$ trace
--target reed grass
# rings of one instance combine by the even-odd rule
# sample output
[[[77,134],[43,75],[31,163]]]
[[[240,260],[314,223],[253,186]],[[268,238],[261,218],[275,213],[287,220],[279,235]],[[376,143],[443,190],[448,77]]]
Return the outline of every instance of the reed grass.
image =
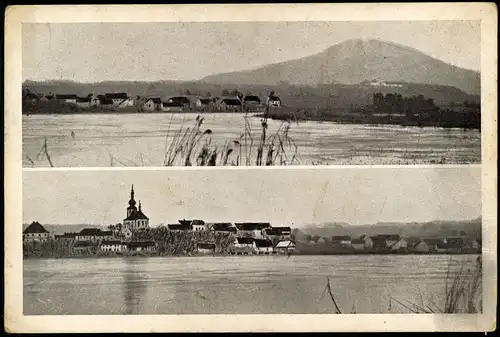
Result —
[[[470,269],[465,267],[465,262],[462,262],[458,271],[451,273],[452,260],[449,262],[446,276],[444,304],[440,306],[431,300],[424,301],[422,294],[420,292],[420,303],[408,300],[400,300],[390,296],[388,310],[390,312],[394,312],[393,307],[395,305],[400,308],[403,308],[412,313],[416,313],[433,314],[437,313],[442,314],[473,314],[482,312],[482,257],[478,256],[474,268]],[[321,298],[325,295],[323,294],[328,293],[333,305],[334,312],[337,314],[343,313],[332,291],[329,277],[327,277],[326,286]],[[357,312],[353,303],[351,315]]]
[[[482,313],[482,257],[478,255],[474,268],[470,269],[465,267],[465,262],[460,263],[459,270],[453,273],[451,271],[452,260],[450,259],[446,275],[445,292],[444,304],[440,306],[433,301],[429,300],[425,304],[422,295],[420,305],[413,301],[407,300],[403,302],[391,297],[389,301],[393,301],[413,313],[441,313],[445,314],[468,313]]]
[[[282,122],[276,132],[268,135],[268,127],[267,118],[261,118],[258,138],[253,132],[249,120],[249,115],[244,116],[244,130],[237,139],[230,142],[226,141],[221,148],[212,144],[212,129],[202,129],[204,118],[198,115],[192,128],[187,128],[183,125],[170,136],[170,123],[165,138],[165,153],[163,166],[174,166],[180,162],[180,166],[225,166],[261,166],[290,165],[297,162],[298,147],[295,142],[290,136],[290,122]],[[252,158],[255,152],[257,157]]]

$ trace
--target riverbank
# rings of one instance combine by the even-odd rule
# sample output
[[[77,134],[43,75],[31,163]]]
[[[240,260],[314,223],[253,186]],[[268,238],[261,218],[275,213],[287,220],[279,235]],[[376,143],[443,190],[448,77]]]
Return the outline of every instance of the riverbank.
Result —
[[[357,124],[380,125],[398,125],[404,127],[431,127],[451,129],[477,130],[481,130],[481,116],[479,111],[459,111],[441,110],[431,113],[412,116],[384,114],[376,114],[369,111],[362,110],[354,112],[348,112],[330,109],[304,109],[280,108],[271,110],[267,113],[255,114],[254,117],[296,122],[303,121],[330,122],[341,124]]]
[[[174,258],[179,257],[221,257],[244,256],[272,256],[288,258],[288,254],[275,252],[271,253],[214,253],[172,254],[160,254],[156,252],[139,252],[137,253],[117,253],[103,254],[81,255],[62,255],[57,256],[49,254],[45,256],[24,256],[23,260],[42,259],[84,259],[119,258],[125,258],[140,257],[144,258],[165,257],[170,257]],[[461,255],[481,255],[481,251],[472,251],[452,252],[400,252],[396,251],[392,252],[328,252],[293,252],[290,256],[348,256],[369,255],[367,256],[380,255],[391,256],[398,255],[402,256],[415,255],[435,256],[446,255],[454,256]]]

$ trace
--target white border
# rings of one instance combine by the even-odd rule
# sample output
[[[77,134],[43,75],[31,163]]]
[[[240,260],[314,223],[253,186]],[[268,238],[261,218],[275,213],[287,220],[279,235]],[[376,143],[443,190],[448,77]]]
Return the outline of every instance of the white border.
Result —
[[[497,145],[497,35],[496,6],[492,3],[442,3],[368,4],[359,4],[201,5],[53,6],[9,6],[5,13],[5,149],[4,153],[5,171],[5,314],[5,325],[8,332],[155,332],[164,331],[341,331],[358,332],[365,331],[494,331],[496,326],[496,297],[487,295],[496,293],[496,225],[497,173],[496,169]],[[195,21],[400,21],[404,20],[481,20],[481,77],[483,118],[482,123],[482,199],[483,211],[484,313],[480,315],[381,315],[159,315],[119,316],[22,316],[22,245],[21,241],[22,205],[22,142],[21,101],[21,22],[140,22]],[[282,168],[257,167],[227,168],[249,170],[273,169],[325,169],[325,166],[295,166]],[[208,169],[213,174],[226,168],[195,168],[199,170]],[[328,169],[348,169],[353,166],[327,166]],[[146,170],[159,168],[123,168],[131,170]],[[94,168],[97,170],[118,170],[122,168]],[[72,168],[62,170],[93,170]],[[419,165],[404,168],[423,168]],[[368,169],[381,166],[362,166]],[[162,168],[166,170],[187,168]],[[62,169],[41,169],[59,171]],[[445,165],[452,170],[453,165]]]

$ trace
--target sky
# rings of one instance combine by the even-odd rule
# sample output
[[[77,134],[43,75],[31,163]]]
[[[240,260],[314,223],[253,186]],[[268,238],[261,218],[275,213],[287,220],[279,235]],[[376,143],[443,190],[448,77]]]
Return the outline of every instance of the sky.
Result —
[[[212,74],[256,68],[264,65],[313,55],[343,41],[355,38],[384,40],[412,47],[440,60],[463,68],[480,70],[480,21],[400,21],[380,22],[225,22],[157,23],[24,23],[22,32],[23,80],[71,80],[79,82],[93,82],[117,80],[124,81],[196,80]]]
[[[152,170],[66,170],[23,170],[23,223],[38,221],[43,224],[92,224],[104,226],[121,222],[125,217],[132,183],[134,185],[136,201],[142,201],[142,210],[150,219],[150,225],[175,223],[180,219],[201,219],[207,222],[222,222],[269,221],[273,226],[286,225],[300,227],[305,224],[332,222],[346,222],[353,225],[383,222],[423,222],[437,220],[469,220],[481,216],[481,171],[479,166],[416,168],[327,168],[295,169],[228,169],[188,170],[184,169]]]

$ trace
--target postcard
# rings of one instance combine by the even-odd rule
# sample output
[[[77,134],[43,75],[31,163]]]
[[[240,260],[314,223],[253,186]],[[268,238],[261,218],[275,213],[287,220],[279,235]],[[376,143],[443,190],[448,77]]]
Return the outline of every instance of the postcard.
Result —
[[[496,7],[487,3],[410,3],[392,4],[125,5],[13,6],[6,8],[5,93],[5,306],[6,328],[9,332],[237,332],[495,331],[496,325],[496,280],[497,88]]]

